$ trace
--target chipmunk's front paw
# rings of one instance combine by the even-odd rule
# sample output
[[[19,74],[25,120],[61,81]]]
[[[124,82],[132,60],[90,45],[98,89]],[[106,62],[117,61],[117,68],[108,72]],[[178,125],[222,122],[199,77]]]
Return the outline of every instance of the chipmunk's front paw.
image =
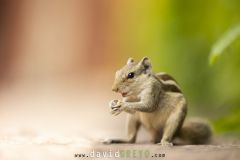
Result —
[[[109,102],[109,106],[112,110],[116,108],[120,108],[121,104],[121,101],[119,100],[112,100]]]
[[[112,115],[116,116],[120,114],[123,110],[122,108],[116,108],[112,110],[111,113]]]
[[[116,116],[116,115],[120,114],[123,110],[122,103],[120,100],[114,100],[110,101],[109,105],[112,110],[111,109],[111,114]]]

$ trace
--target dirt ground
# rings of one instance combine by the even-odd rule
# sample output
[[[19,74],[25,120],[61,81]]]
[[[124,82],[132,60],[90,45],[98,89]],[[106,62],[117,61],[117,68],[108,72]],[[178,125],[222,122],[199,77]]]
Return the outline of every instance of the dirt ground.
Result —
[[[12,139],[2,139],[0,143],[0,160],[7,160],[9,159],[14,160],[66,160],[89,159],[158,159],[173,160],[171,159],[200,160],[204,159],[207,160],[226,160],[224,159],[233,160],[238,160],[240,157],[240,143],[232,141],[224,144],[198,145],[172,146],[172,147],[161,146],[156,144],[145,144],[141,143],[135,144],[124,144],[104,145],[99,143],[93,142],[79,138],[73,137],[46,137],[24,138],[16,137]]]

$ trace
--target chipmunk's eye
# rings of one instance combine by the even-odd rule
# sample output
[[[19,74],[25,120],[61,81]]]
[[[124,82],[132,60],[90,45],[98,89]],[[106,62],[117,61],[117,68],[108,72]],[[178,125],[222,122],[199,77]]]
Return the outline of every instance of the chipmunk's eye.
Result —
[[[127,77],[129,79],[135,78],[134,77],[134,73],[132,72],[130,72]]]

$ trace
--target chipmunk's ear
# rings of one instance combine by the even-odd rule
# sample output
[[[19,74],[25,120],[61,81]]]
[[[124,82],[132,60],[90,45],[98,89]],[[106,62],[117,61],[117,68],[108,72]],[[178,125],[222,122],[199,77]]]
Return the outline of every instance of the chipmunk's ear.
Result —
[[[148,57],[144,57],[139,63],[138,65],[142,68],[144,69],[145,73],[147,73],[151,72],[151,67],[152,69],[151,63]]]
[[[134,59],[132,58],[128,58],[127,63],[128,64],[132,64],[134,61]]]

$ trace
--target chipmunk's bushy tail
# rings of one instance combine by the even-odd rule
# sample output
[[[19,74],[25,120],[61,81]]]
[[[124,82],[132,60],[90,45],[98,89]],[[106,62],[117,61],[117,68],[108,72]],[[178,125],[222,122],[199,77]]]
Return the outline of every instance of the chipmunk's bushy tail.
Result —
[[[210,143],[212,135],[212,130],[210,124],[206,121],[202,119],[194,118],[191,119],[186,119],[176,138],[179,140],[180,140],[180,144],[205,144]]]

